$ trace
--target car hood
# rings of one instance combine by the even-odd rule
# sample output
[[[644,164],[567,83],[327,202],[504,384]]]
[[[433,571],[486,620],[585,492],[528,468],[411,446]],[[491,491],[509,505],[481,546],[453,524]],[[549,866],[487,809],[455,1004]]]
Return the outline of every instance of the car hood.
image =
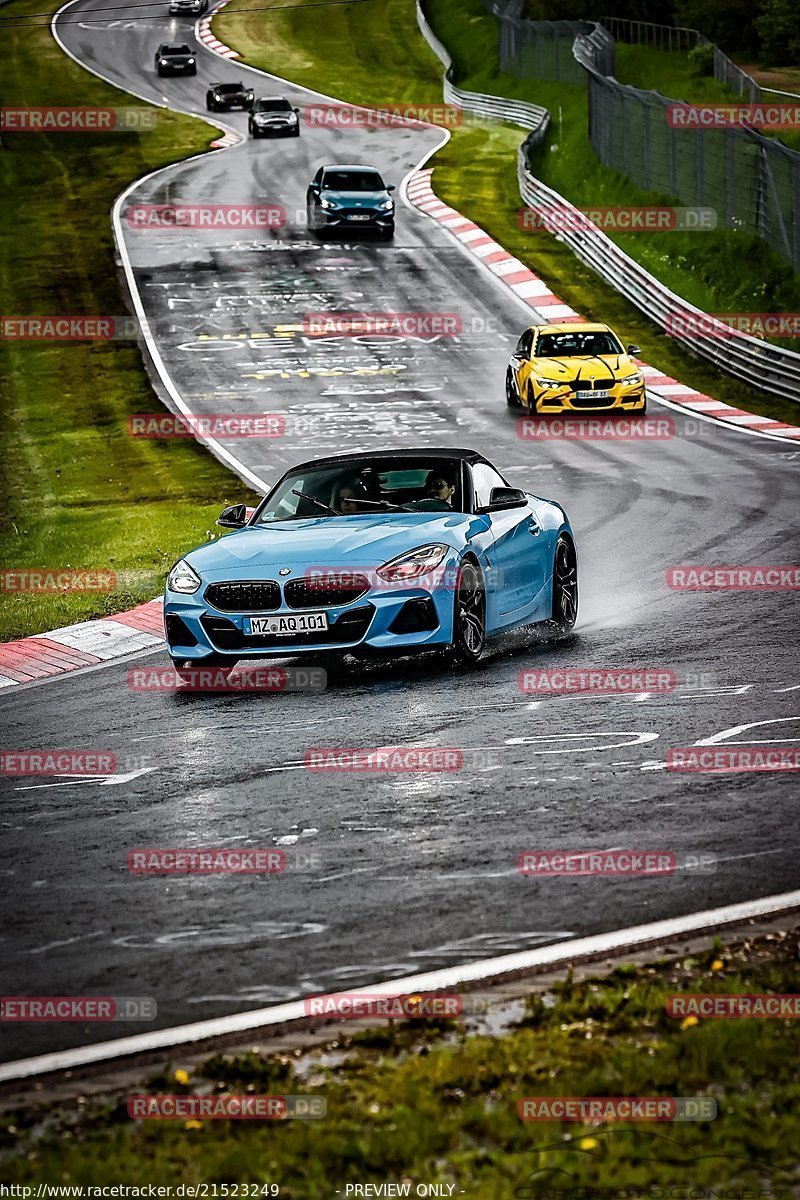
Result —
[[[633,359],[627,354],[612,354],[610,355],[594,355],[536,358],[533,361],[534,372],[546,378],[562,379],[566,382],[581,380],[591,381],[596,378],[608,378],[609,374],[616,378],[621,378],[632,373],[638,369]]]
[[[370,570],[405,552],[434,541],[455,547],[463,545],[470,523],[482,519],[459,513],[404,513],[398,514],[309,518],[249,527],[197,548],[183,557],[206,580],[257,578],[273,578],[279,569],[320,565]]]
[[[389,198],[389,193],[384,189],[376,192],[352,191],[333,189],[324,189],[322,193],[326,199],[335,201],[341,204],[356,207],[374,208]]]

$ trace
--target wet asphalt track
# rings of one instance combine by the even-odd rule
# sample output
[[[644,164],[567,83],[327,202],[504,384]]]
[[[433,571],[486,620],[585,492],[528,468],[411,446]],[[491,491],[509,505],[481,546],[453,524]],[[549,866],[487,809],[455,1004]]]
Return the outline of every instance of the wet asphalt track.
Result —
[[[152,768],[125,785],[10,778],[2,783],[3,993],[151,995],[158,1001],[160,1027],[409,973],[786,890],[798,886],[797,778],[770,775],[686,776],[663,769],[666,751],[750,722],[772,722],[738,738],[796,740],[800,729],[797,598],[789,593],[673,593],[665,585],[665,570],[676,563],[797,563],[800,449],[674,415],[673,439],[629,444],[522,442],[502,396],[504,367],[526,313],[433,222],[398,202],[398,233],[393,246],[310,241],[297,218],[311,174],[322,161],[370,161],[396,184],[439,139],[430,130],[335,131],[303,127],[301,138],[249,143],[165,171],[130,195],[131,203],[171,200],[284,204],[290,221],[273,235],[130,231],[126,236],[141,295],[174,382],[193,412],[280,412],[288,421],[285,438],[227,444],[262,479],[273,481],[288,463],[320,453],[386,444],[474,446],[490,456],[513,482],[566,504],[581,552],[581,614],[575,636],[564,646],[534,644],[522,634],[495,648],[475,675],[455,677],[429,661],[352,666],[322,694],[181,696],[130,691],[128,669],[167,661],[161,653],[0,695],[7,747],[92,747],[114,751],[122,769]],[[84,0],[67,11],[59,31],[73,55],[142,95],[202,112],[206,82],[251,74],[198,47],[198,78],[157,80],[150,64],[158,42],[191,37],[191,22],[158,17],[97,27]],[[716,873],[651,879],[531,880],[516,873],[517,854],[533,847],[622,847],[711,852],[720,858]],[[134,846],[278,846],[287,850],[287,873],[272,877],[130,878],[125,857]],[[680,685],[668,696],[533,698],[518,691],[517,673],[527,666],[671,668]],[[369,747],[400,743],[463,748],[465,768],[457,773],[385,776],[319,775],[303,769],[304,751],[314,745]],[[466,332],[457,340],[314,340],[302,334],[307,311],[458,312]],[[143,1029],[144,1027],[0,1026],[0,1056],[3,1060]],[[308,94],[261,80],[256,91],[289,94],[302,106]],[[243,131],[247,120],[237,113],[221,119]]]

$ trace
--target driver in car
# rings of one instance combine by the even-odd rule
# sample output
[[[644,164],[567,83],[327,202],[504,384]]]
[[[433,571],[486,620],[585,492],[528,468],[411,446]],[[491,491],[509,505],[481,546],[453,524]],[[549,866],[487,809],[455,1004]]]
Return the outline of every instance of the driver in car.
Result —
[[[455,490],[455,485],[443,472],[434,470],[428,473],[425,484],[425,495],[430,500],[440,501],[443,508],[452,508],[452,500]]]

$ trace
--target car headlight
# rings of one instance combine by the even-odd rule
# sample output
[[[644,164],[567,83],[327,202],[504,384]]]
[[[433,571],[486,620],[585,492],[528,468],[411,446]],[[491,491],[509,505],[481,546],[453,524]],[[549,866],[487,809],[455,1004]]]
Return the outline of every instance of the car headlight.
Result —
[[[634,373],[624,378],[620,382],[624,385],[636,385],[642,383],[642,375],[639,373]]]
[[[288,114],[288,119],[289,123],[295,123],[298,121],[298,117],[296,113],[292,112],[293,113]]]
[[[191,57],[186,60],[188,66],[189,65],[194,65],[195,61],[193,57]]]
[[[168,574],[167,583],[169,590],[183,594],[194,594],[199,588],[202,580],[185,560],[179,560]]]
[[[160,60],[160,65],[168,65],[167,60],[163,58],[161,59]]]
[[[535,382],[537,386],[544,388],[551,388],[553,389],[565,386],[565,382],[561,381],[537,378]]]
[[[321,196],[320,200],[320,204],[323,209],[331,209],[336,208],[336,203]]]
[[[390,198],[380,204],[379,207],[382,210],[386,210],[394,208],[394,201]]]
[[[376,573],[383,581],[400,583],[413,581],[439,566],[449,550],[448,545],[438,544],[429,544],[403,554],[388,562],[378,569]]]

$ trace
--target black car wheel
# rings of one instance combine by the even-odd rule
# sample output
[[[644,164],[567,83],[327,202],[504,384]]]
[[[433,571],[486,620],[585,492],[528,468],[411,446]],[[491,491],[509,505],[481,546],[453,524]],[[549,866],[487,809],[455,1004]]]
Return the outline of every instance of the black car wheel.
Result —
[[[512,408],[516,408],[521,407],[512,369],[509,367],[506,374],[506,385],[505,385],[507,405]]]
[[[561,635],[571,632],[576,622],[578,609],[578,592],[577,563],[574,545],[568,537],[561,535],[558,540],[554,555],[552,608],[551,623]]]
[[[447,654],[453,665],[463,668],[471,668],[477,664],[485,647],[485,592],[482,574],[477,564],[471,560],[466,560],[459,569],[455,590],[453,640]]]
[[[530,412],[535,413],[539,413],[538,405],[534,390],[533,385],[529,384],[527,395],[527,406]]]
[[[381,236],[382,240],[387,241],[391,241],[394,236],[394,227],[390,227],[392,228],[381,230]]]

